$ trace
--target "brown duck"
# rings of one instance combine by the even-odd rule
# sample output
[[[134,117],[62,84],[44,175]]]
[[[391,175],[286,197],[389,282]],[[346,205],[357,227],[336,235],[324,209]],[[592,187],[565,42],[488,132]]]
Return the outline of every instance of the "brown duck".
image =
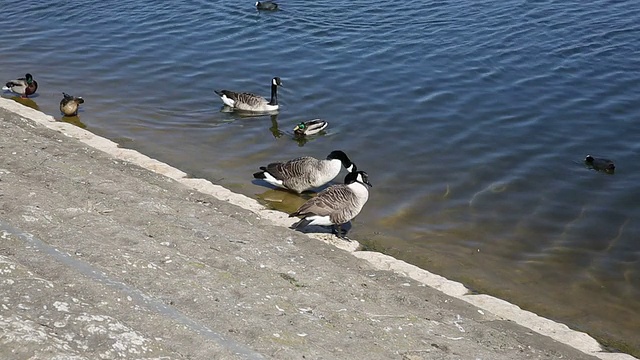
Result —
[[[76,97],[63,92],[63,98],[60,102],[60,111],[66,116],[76,116],[78,111],[79,105],[85,102],[82,97]]]

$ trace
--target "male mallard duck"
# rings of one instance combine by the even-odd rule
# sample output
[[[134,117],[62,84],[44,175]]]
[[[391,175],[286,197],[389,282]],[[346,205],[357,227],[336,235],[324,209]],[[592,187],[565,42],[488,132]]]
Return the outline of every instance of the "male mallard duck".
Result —
[[[76,97],[63,92],[63,98],[60,102],[60,111],[66,116],[76,116],[78,111],[79,105],[85,102],[82,97]]]
[[[603,171],[612,174],[615,170],[615,166],[613,161],[608,159],[600,158],[595,158],[591,155],[587,155],[585,159],[585,163],[590,167],[598,171]]]
[[[259,10],[264,10],[273,11],[278,10],[278,4],[272,1],[263,1],[261,2],[259,1],[255,3],[256,8]]]
[[[368,174],[363,171],[355,171],[348,174],[345,178],[345,184],[332,185],[304,203],[297,211],[289,215],[289,217],[300,216],[301,220],[292,225],[292,228],[299,229],[309,225],[332,226],[334,233],[340,238],[350,241],[346,236],[346,232],[342,232],[341,225],[345,224],[357,216],[367,201],[369,196],[368,187],[373,187],[368,179]]]
[[[326,159],[322,160],[306,156],[293,159],[285,162],[271,163],[266,166],[260,167],[261,171],[253,174],[254,178],[263,180],[275,186],[291,190],[300,193],[306,190],[319,187],[333,180],[339,173],[343,165],[349,172],[353,171],[357,168],[343,151],[337,150],[331,152]]]
[[[267,112],[276,110],[279,108],[277,96],[277,87],[282,85],[281,79],[277,77],[272,78],[271,91],[271,98],[269,102],[263,97],[250,93],[242,93],[226,90],[215,91],[216,94],[219,95],[224,104],[236,110],[256,112]]]
[[[30,73],[27,73],[24,78],[20,78],[13,80],[8,81],[2,89],[5,91],[11,91],[21,95],[21,97],[26,98],[36,92],[38,85]]]
[[[304,122],[300,122],[293,130],[296,136],[305,136],[314,135],[325,129],[328,125],[328,122],[318,119],[308,121]]]

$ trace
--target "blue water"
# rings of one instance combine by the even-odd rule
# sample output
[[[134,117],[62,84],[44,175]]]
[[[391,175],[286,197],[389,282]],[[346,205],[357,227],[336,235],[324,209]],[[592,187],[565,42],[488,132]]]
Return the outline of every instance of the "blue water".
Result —
[[[250,179],[257,166],[306,154],[324,158],[333,149],[344,149],[374,184],[369,202],[353,224],[351,235],[365,244],[514,303],[593,335],[604,343],[640,356],[640,206],[640,162],[636,161],[640,148],[640,3],[633,1],[438,1],[424,2],[296,0],[280,1],[282,12],[257,13],[252,1],[232,2],[87,1],[82,6],[55,0],[40,5],[4,0],[0,9],[18,27],[5,26],[0,42],[0,76],[5,80],[31,72],[41,86],[31,105],[59,118],[58,105],[62,91],[87,99],[74,123],[199,176],[256,198],[273,200],[280,193]],[[278,96],[282,107],[278,115],[246,118],[223,111],[212,90],[224,88],[269,95],[270,78],[280,76],[285,84]],[[299,121],[320,117],[330,122],[326,134],[303,143],[293,140],[292,128]],[[587,169],[581,161],[588,153],[616,161],[614,176]],[[283,209],[295,208],[300,198],[288,197],[266,204]]]

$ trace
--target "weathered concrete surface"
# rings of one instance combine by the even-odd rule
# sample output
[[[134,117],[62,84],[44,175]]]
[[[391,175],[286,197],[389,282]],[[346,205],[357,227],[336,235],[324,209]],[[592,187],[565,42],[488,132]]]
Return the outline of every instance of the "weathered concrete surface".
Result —
[[[468,295],[462,286],[380,254],[356,251],[352,253],[284,227],[292,221],[282,214],[262,209],[256,202],[202,180],[186,178],[182,172],[93,135],[5,99],[0,101],[0,153],[0,359],[348,359],[632,359],[626,354],[603,353],[592,338],[487,296]],[[344,243],[326,236],[320,238],[347,248]]]

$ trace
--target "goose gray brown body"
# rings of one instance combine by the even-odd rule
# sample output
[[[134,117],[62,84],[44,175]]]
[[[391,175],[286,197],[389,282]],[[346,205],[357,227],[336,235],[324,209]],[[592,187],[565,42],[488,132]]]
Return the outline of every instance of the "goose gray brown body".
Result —
[[[271,163],[266,166],[260,167],[261,171],[257,172],[253,174],[254,178],[263,180],[275,186],[293,191],[298,193],[325,185],[337,176],[343,166],[350,172],[356,169],[355,165],[343,151],[339,150],[335,150],[330,153],[326,159],[318,159],[306,156],[297,158],[284,162]]]
[[[348,240],[346,237],[346,232],[343,234],[341,226],[350,221],[358,215],[367,201],[369,196],[369,192],[368,188],[372,186],[368,179],[368,174],[363,171],[355,171],[348,174],[345,178],[345,183],[330,186],[306,202],[295,212],[290,215],[290,217],[298,216],[303,218],[291,226],[297,230],[309,225],[332,226],[335,234],[339,237]]]
[[[229,90],[215,90],[215,92],[221,99],[224,104],[235,110],[254,112],[269,112],[279,109],[277,92],[278,86],[282,86],[282,80],[278,77],[273,77],[271,85],[271,97],[268,102],[264,97],[256,95],[252,93],[244,92],[237,92]]]

